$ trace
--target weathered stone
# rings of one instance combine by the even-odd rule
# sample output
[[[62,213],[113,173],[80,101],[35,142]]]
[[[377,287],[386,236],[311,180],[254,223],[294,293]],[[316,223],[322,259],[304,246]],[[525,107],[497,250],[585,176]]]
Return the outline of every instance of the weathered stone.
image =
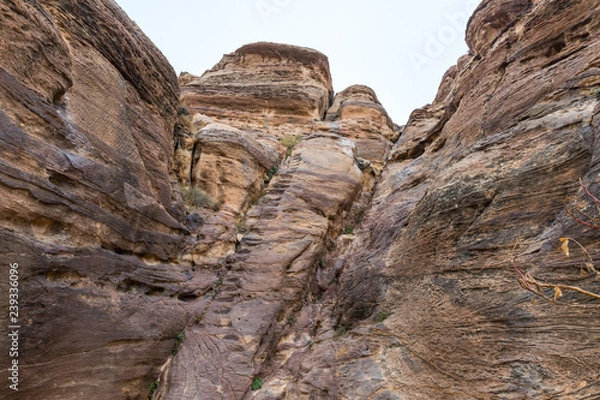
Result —
[[[7,0],[0,5],[0,182],[0,226],[1,293],[7,293],[9,263],[19,263],[20,301],[19,398],[69,399],[74,398],[134,398],[147,391],[187,316],[182,303],[176,298],[191,277],[189,266],[175,262],[188,241],[182,205],[172,198],[171,173],[172,131],[178,92],[176,76],[167,61],[112,1],[32,1]],[[7,382],[7,368],[2,368],[0,378]],[[3,301],[0,310],[6,316],[8,301]],[[7,350],[6,335],[2,335],[1,344]],[[11,396],[4,387],[2,393]]]
[[[597,195],[597,149],[600,71],[598,64],[599,4],[588,1],[541,1],[512,21],[505,21],[491,48],[477,50],[483,57],[472,56],[447,73],[435,103],[413,113],[391,155],[353,245],[335,260],[344,260],[337,289],[328,289],[319,305],[335,300],[337,306],[312,313],[316,326],[326,326],[346,334],[331,342],[326,329],[312,338],[314,345],[293,352],[274,370],[272,379],[286,398],[351,398],[362,389],[361,398],[416,398],[452,399],[475,398],[582,398],[597,396],[598,365],[596,353],[598,306],[583,295],[569,294],[558,300],[572,307],[547,302],[520,287],[512,261],[525,272],[551,282],[577,282],[592,292],[600,292],[596,277],[588,272],[582,275],[580,258],[565,258],[559,238],[567,236],[582,240],[594,261],[598,256],[598,232],[575,222],[563,209],[568,196],[583,195],[577,183],[579,176]],[[358,358],[367,365],[364,377],[351,374]],[[328,375],[328,393],[318,379],[307,383],[308,373],[312,377]],[[347,376],[362,382],[357,386],[341,386]],[[341,350],[345,348],[363,349],[361,357]],[[485,2],[490,9],[498,9],[507,2]],[[298,368],[299,360],[313,367],[310,372]],[[335,347],[335,357],[324,349]],[[382,377],[382,386],[372,380]],[[292,382],[282,388],[281,380]],[[545,293],[553,298],[552,288]]]
[[[337,94],[326,116],[326,120],[335,122],[330,129],[350,139],[356,143],[358,156],[377,163],[381,166],[391,148],[392,142],[396,140],[399,132],[395,131],[393,123],[372,89],[362,85],[354,85]]]
[[[187,73],[180,78],[182,89],[182,104],[199,113],[232,123],[236,123],[235,127],[244,128],[244,124],[276,125],[282,123],[300,123],[305,120],[321,119],[327,111],[333,91],[327,57],[312,49],[287,45],[261,42],[247,45],[224,57],[216,66],[199,77]]]
[[[392,122],[371,89],[356,84],[333,98],[326,57],[314,50],[266,43],[248,45],[227,56],[204,76],[180,75],[182,109],[177,112],[177,82],[170,65],[111,1],[26,1],[10,0],[1,6],[0,28],[8,40],[0,39],[0,247],[1,265],[19,262],[22,296],[21,398],[68,399],[140,399],[148,397],[152,382],[159,381],[153,399],[445,399],[598,398],[600,309],[596,300],[563,286],[562,294],[549,285],[539,297],[529,280],[569,283],[598,294],[600,287],[593,266],[600,254],[597,228],[576,222],[566,211],[579,206],[593,222],[599,218],[596,204],[578,183],[579,177],[592,194],[598,195],[600,115],[600,5],[593,0],[483,1],[471,19],[466,37],[471,51],[444,75],[435,102],[415,111],[402,129]],[[565,257],[563,236],[581,244],[587,253],[571,245],[571,258]],[[8,288],[7,272],[0,277],[3,294]],[[263,382],[261,390],[250,390],[254,378]],[[9,348],[5,334],[0,346]],[[10,33],[19,25],[22,35]]]
[[[470,19],[467,28],[466,41],[472,53],[483,56],[490,48],[494,41],[509,29],[519,16],[531,8],[534,0],[484,0],[479,5]]]

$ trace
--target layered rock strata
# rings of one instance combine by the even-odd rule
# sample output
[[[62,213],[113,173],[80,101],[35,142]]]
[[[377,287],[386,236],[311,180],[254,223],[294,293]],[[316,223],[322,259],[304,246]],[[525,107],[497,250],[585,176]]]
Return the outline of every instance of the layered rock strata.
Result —
[[[598,146],[600,103],[600,4],[590,0],[483,0],[469,22],[466,39],[471,51],[446,72],[433,103],[415,111],[400,133],[370,88],[356,84],[334,96],[326,57],[313,49],[261,42],[241,47],[200,77],[182,73],[178,80],[162,55],[110,0],[10,1],[1,4],[0,77],[0,216],[0,262],[20,264],[20,398],[93,399],[449,399],[596,398],[600,393],[597,343],[600,307],[595,299],[569,287],[600,293],[595,264],[599,256],[597,210],[592,194],[598,196]],[[0,276],[2,293],[8,289],[8,272]],[[7,381],[7,369],[0,370],[0,379]],[[0,346],[10,348],[5,334]]]
[[[272,356],[273,348],[294,317],[293,312],[310,296],[317,268],[330,243],[341,233],[344,223],[362,213],[395,136],[394,125],[371,89],[364,86],[352,87],[339,94],[334,107],[330,109],[331,81],[326,58],[314,50],[270,43],[259,43],[242,47],[200,77],[181,74],[182,103],[189,111],[193,127],[181,135],[180,161],[185,167],[180,177],[185,184],[202,191],[220,203],[216,210],[205,207],[195,210],[205,221],[198,234],[201,239],[191,252],[198,272],[209,274],[219,265],[218,282],[206,308],[185,331],[186,339],[177,355],[164,371],[156,398],[239,398],[250,396],[253,379],[261,373],[262,364]],[[224,228],[226,219],[234,229]]]
[[[592,200],[577,183],[580,177],[593,195],[598,193],[598,156],[600,71],[599,58],[600,7],[596,1],[546,1],[532,2],[485,1],[477,8],[466,33],[472,51],[447,72],[434,103],[414,112],[391,153],[359,231],[347,251],[332,255],[330,267],[340,268],[338,283],[297,312],[296,326],[278,344],[265,385],[251,398],[422,399],[455,399],[588,398],[598,396],[597,322],[600,310],[596,300],[581,293],[543,289],[549,301],[519,285],[520,272],[541,282],[563,283],[599,293],[598,275],[585,264],[598,262],[598,229],[578,223],[566,211],[573,201],[593,222],[597,214]],[[577,247],[577,255],[565,256],[563,236],[573,238],[583,244],[590,258]]]
[[[8,264],[18,262],[20,291],[19,326],[19,393],[7,389],[7,354],[3,349],[0,398],[45,399],[105,398],[133,398],[147,392],[186,317],[176,293],[190,277],[191,268],[177,261],[188,240],[183,204],[172,183],[172,129],[178,103],[178,82],[173,70],[164,57],[112,1],[30,1],[10,0],[0,3],[0,220],[1,293],[8,293]],[[1,315],[8,315],[8,300],[1,301]],[[8,350],[7,334],[2,334],[0,346]]]

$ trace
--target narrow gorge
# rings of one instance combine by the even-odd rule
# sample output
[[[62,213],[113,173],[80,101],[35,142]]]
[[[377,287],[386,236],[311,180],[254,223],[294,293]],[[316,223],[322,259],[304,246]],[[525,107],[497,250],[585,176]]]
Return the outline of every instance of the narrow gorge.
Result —
[[[600,3],[596,0],[483,0],[466,26],[467,53],[448,69],[432,102],[413,112],[407,122],[392,120],[372,89],[358,83],[335,94],[327,56],[310,48],[266,42],[248,44],[228,54],[205,74],[181,73],[178,77],[163,55],[112,0],[6,0],[0,4],[0,293],[10,293],[9,267],[19,265],[19,391],[10,390],[10,360],[2,356],[0,399],[122,399],[185,400],[356,399],[381,400],[428,399],[593,399],[600,396],[600,282],[596,268],[600,253],[600,26]],[[2,349],[10,349],[9,323],[3,319]],[[0,313],[9,315],[9,302],[1,300]]]

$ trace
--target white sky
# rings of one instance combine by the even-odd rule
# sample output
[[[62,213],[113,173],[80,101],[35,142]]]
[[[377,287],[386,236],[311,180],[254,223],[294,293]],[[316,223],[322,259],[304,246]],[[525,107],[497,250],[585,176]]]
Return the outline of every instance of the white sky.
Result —
[[[334,88],[338,92],[353,84],[365,84],[372,87],[394,121],[400,125],[405,124],[411,111],[432,101],[444,72],[462,55],[468,50],[464,41],[464,33],[467,20],[479,2],[478,0],[422,0],[418,1],[384,0],[359,1],[348,0],[115,0],[142,29],[170,61],[177,73],[185,71],[198,75],[211,68],[220,60],[223,54],[230,53],[245,44],[258,41],[267,41],[291,44],[314,48],[328,56],[330,64]]]

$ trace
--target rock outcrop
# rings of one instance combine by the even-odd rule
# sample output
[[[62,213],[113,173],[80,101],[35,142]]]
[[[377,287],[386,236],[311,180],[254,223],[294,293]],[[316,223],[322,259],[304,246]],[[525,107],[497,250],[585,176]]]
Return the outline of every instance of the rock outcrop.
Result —
[[[0,5],[0,132],[0,237],[2,266],[19,263],[20,310],[19,399],[99,399],[450,399],[597,398],[600,394],[599,301],[574,287],[599,294],[600,285],[594,265],[600,255],[597,210],[600,126],[600,6],[595,0],[484,0],[476,10],[466,31],[470,52],[447,71],[433,103],[415,111],[401,130],[393,123],[371,89],[357,84],[334,95],[326,56],[313,49],[270,43],[255,43],[236,50],[203,75],[181,74],[178,81],[167,61],[111,0],[10,0]],[[7,271],[0,278],[2,293],[9,287]],[[0,302],[0,312],[7,314],[7,302]],[[7,368],[1,369],[0,379],[7,381]],[[8,349],[7,334],[0,341]]]
[[[189,238],[182,200],[177,196],[172,167],[172,128],[175,121],[179,90],[176,75],[164,57],[112,1],[7,0],[0,5],[0,164],[0,256],[2,267],[0,294],[8,293],[8,264],[18,262],[20,292],[19,325],[19,393],[7,389],[7,325],[3,321],[0,398],[42,399],[109,398],[135,398],[148,389],[187,318],[177,297],[183,282],[190,280],[191,268],[177,261]],[[2,315],[8,315],[8,298],[0,302]]]
[[[518,285],[519,271],[542,282],[566,283],[599,293],[598,275],[581,263],[581,248],[568,259],[561,248],[560,237],[576,238],[585,248],[594,263],[598,256],[598,231],[575,221],[564,211],[573,197],[587,200],[589,218],[597,216],[592,200],[577,183],[580,177],[593,194],[598,194],[598,146],[600,103],[600,76],[599,61],[600,7],[596,1],[544,1],[533,2],[486,1],[478,8],[467,31],[472,54],[460,59],[444,78],[435,102],[413,113],[391,153],[355,240],[346,252],[334,255],[333,262],[342,264],[337,285],[298,312],[298,328],[280,342],[264,387],[253,398],[476,399],[564,398],[579,399],[598,396],[598,319],[600,308],[595,299],[575,293],[544,288],[547,298],[561,295],[554,304]],[[290,354],[290,341],[308,343]],[[523,282],[536,291],[535,283]]]

